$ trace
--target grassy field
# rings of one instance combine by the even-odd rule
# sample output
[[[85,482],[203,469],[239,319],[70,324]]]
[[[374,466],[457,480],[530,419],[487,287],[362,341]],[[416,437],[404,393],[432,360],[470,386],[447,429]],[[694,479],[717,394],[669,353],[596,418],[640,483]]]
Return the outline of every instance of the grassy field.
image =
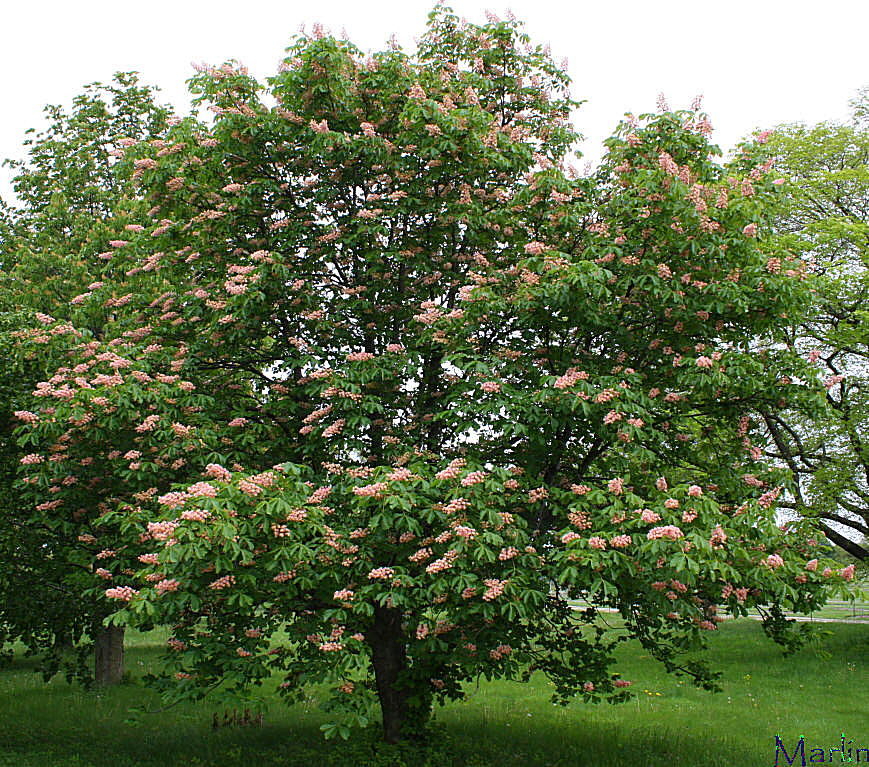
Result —
[[[636,646],[625,646],[619,670],[635,682],[636,700],[620,706],[572,704],[564,709],[548,703],[546,679],[537,678],[527,685],[505,682],[481,684],[467,702],[438,710],[436,722],[442,734],[426,749],[383,747],[373,733],[364,733],[347,743],[324,742],[317,728],[325,719],[314,701],[288,709],[276,704],[266,712],[264,726],[211,728],[212,706],[205,704],[145,715],[139,725],[124,724],[130,706],[159,706],[154,695],[133,681],[106,692],[87,692],[58,680],[46,686],[26,659],[18,659],[11,669],[0,671],[0,767],[367,767],[489,767],[547,767],[631,765],[727,767],[774,764],[775,734],[780,733],[789,750],[803,734],[808,749],[837,747],[843,732],[853,747],[869,747],[869,625],[822,625],[822,641],[787,659],[763,634],[760,624],[749,620],[725,623],[712,638],[711,658],[724,673],[722,694],[711,694],[695,689],[686,681],[667,675]],[[135,678],[156,660],[158,638],[146,635],[132,640],[127,663]]]

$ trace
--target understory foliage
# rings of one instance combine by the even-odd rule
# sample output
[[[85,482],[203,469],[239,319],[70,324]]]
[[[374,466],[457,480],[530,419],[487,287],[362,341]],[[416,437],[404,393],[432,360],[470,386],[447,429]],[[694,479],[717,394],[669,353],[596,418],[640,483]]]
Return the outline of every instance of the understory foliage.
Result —
[[[439,7],[413,55],[395,47],[366,57],[348,41],[316,32],[295,39],[278,73],[262,85],[235,63],[199,70],[190,88],[214,120],[177,119],[158,140],[117,142],[143,205],[119,205],[94,259],[102,259],[101,278],[71,299],[68,321],[46,314],[17,336],[20,355],[64,354],[63,366],[37,388],[18,435],[23,449],[21,488],[46,524],[89,539],[97,553],[93,599],[118,607],[114,622],[174,627],[160,684],[168,700],[195,697],[213,688],[243,696],[252,685],[269,682],[294,701],[312,684],[326,684],[335,718],[327,736],[366,724],[377,702],[390,742],[419,733],[434,703],[459,697],[477,677],[549,675],[556,699],[624,700],[630,692],[612,657],[617,643],[634,636],[667,667],[714,688],[714,674],[692,655],[719,620],[717,604],[736,614],[759,607],[770,635],[785,645],[795,640],[781,610],[814,610],[853,570],[825,569],[801,524],[782,531],[775,523],[775,503],[789,479],[762,461],[763,433],[750,413],[816,401],[823,390],[796,351],[766,342],[808,305],[803,262],[759,245],[777,183],[768,165],[716,163],[706,116],[697,110],[632,117],[618,127],[598,172],[582,178],[569,167],[571,98],[565,73],[510,20],[471,26]],[[625,628],[602,629],[596,607],[617,608]]]

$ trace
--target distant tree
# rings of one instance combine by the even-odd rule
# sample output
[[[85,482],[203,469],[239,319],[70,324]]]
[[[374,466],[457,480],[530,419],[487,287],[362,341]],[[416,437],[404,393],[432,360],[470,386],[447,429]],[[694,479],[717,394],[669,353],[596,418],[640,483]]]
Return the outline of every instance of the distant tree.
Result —
[[[853,103],[854,118],[851,124],[784,125],[777,128],[756,152],[775,159],[777,169],[787,182],[775,208],[775,243],[811,261],[815,288],[814,308],[806,320],[789,331],[788,341],[814,363],[827,388],[826,407],[807,418],[801,411],[761,414],[773,438],[772,452],[790,468],[799,480],[792,500],[782,504],[811,519],[830,540],[861,560],[869,558],[869,119],[869,91],[863,90]]]

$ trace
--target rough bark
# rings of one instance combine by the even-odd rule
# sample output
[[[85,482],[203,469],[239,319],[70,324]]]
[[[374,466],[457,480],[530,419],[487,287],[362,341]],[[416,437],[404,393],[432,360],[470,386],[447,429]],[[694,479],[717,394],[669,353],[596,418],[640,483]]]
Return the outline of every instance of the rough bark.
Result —
[[[373,625],[367,636],[372,648],[372,661],[383,722],[384,739],[390,743],[397,743],[405,733],[408,715],[407,690],[400,687],[401,676],[407,667],[407,654],[401,624],[401,614],[398,609],[376,606]]]
[[[118,684],[122,678],[124,670],[124,627],[110,626],[104,628],[95,640],[95,683],[100,686],[106,686]]]

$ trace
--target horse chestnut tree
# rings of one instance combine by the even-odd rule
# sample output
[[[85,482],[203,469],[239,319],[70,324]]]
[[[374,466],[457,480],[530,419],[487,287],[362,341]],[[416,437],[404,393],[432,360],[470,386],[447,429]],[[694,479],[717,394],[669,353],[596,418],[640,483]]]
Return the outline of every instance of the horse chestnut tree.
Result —
[[[27,449],[23,485],[45,515],[79,515],[115,542],[97,564],[101,597],[118,605],[113,622],[172,625],[162,689],[169,699],[194,697],[218,686],[229,695],[268,683],[294,701],[309,684],[328,685],[335,721],[325,732],[344,735],[379,705],[387,741],[418,733],[436,703],[461,697],[466,683],[479,677],[548,675],[557,699],[622,700],[630,694],[612,656],[617,643],[633,637],[668,667],[712,688],[715,676],[692,654],[718,623],[717,604],[736,614],[758,607],[773,639],[791,641],[783,610],[814,610],[851,572],[821,567],[802,528],[779,529],[774,506],[788,479],[763,462],[762,431],[751,413],[819,396],[811,372],[795,353],[773,340],[807,305],[806,275],[801,262],[758,246],[776,184],[769,166],[716,162],[706,117],[697,110],[629,118],[608,142],[608,154],[595,174],[582,178],[566,162],[574,141],[567,76],[509,20],[471,25],[438,8],[412,56],[397,47],[366,57],[349,42],[320,32],[296,38],[277,74],[262,85],[237,64],[201,68],[190,85],[214,119],[179,119],[159,141],[126,142],[124,164],[136,176],[148,213],[118,213],[102,280],[72,301],[84,310],[106,314],[100,338],[71,322],[21,332],[21,344],[64,344],[70,363],[44,384],[20,436]],[[623,621],[604,629],[597,608],[617,608]],[[96,515],[85,510],[92,493],[101,494]]]

